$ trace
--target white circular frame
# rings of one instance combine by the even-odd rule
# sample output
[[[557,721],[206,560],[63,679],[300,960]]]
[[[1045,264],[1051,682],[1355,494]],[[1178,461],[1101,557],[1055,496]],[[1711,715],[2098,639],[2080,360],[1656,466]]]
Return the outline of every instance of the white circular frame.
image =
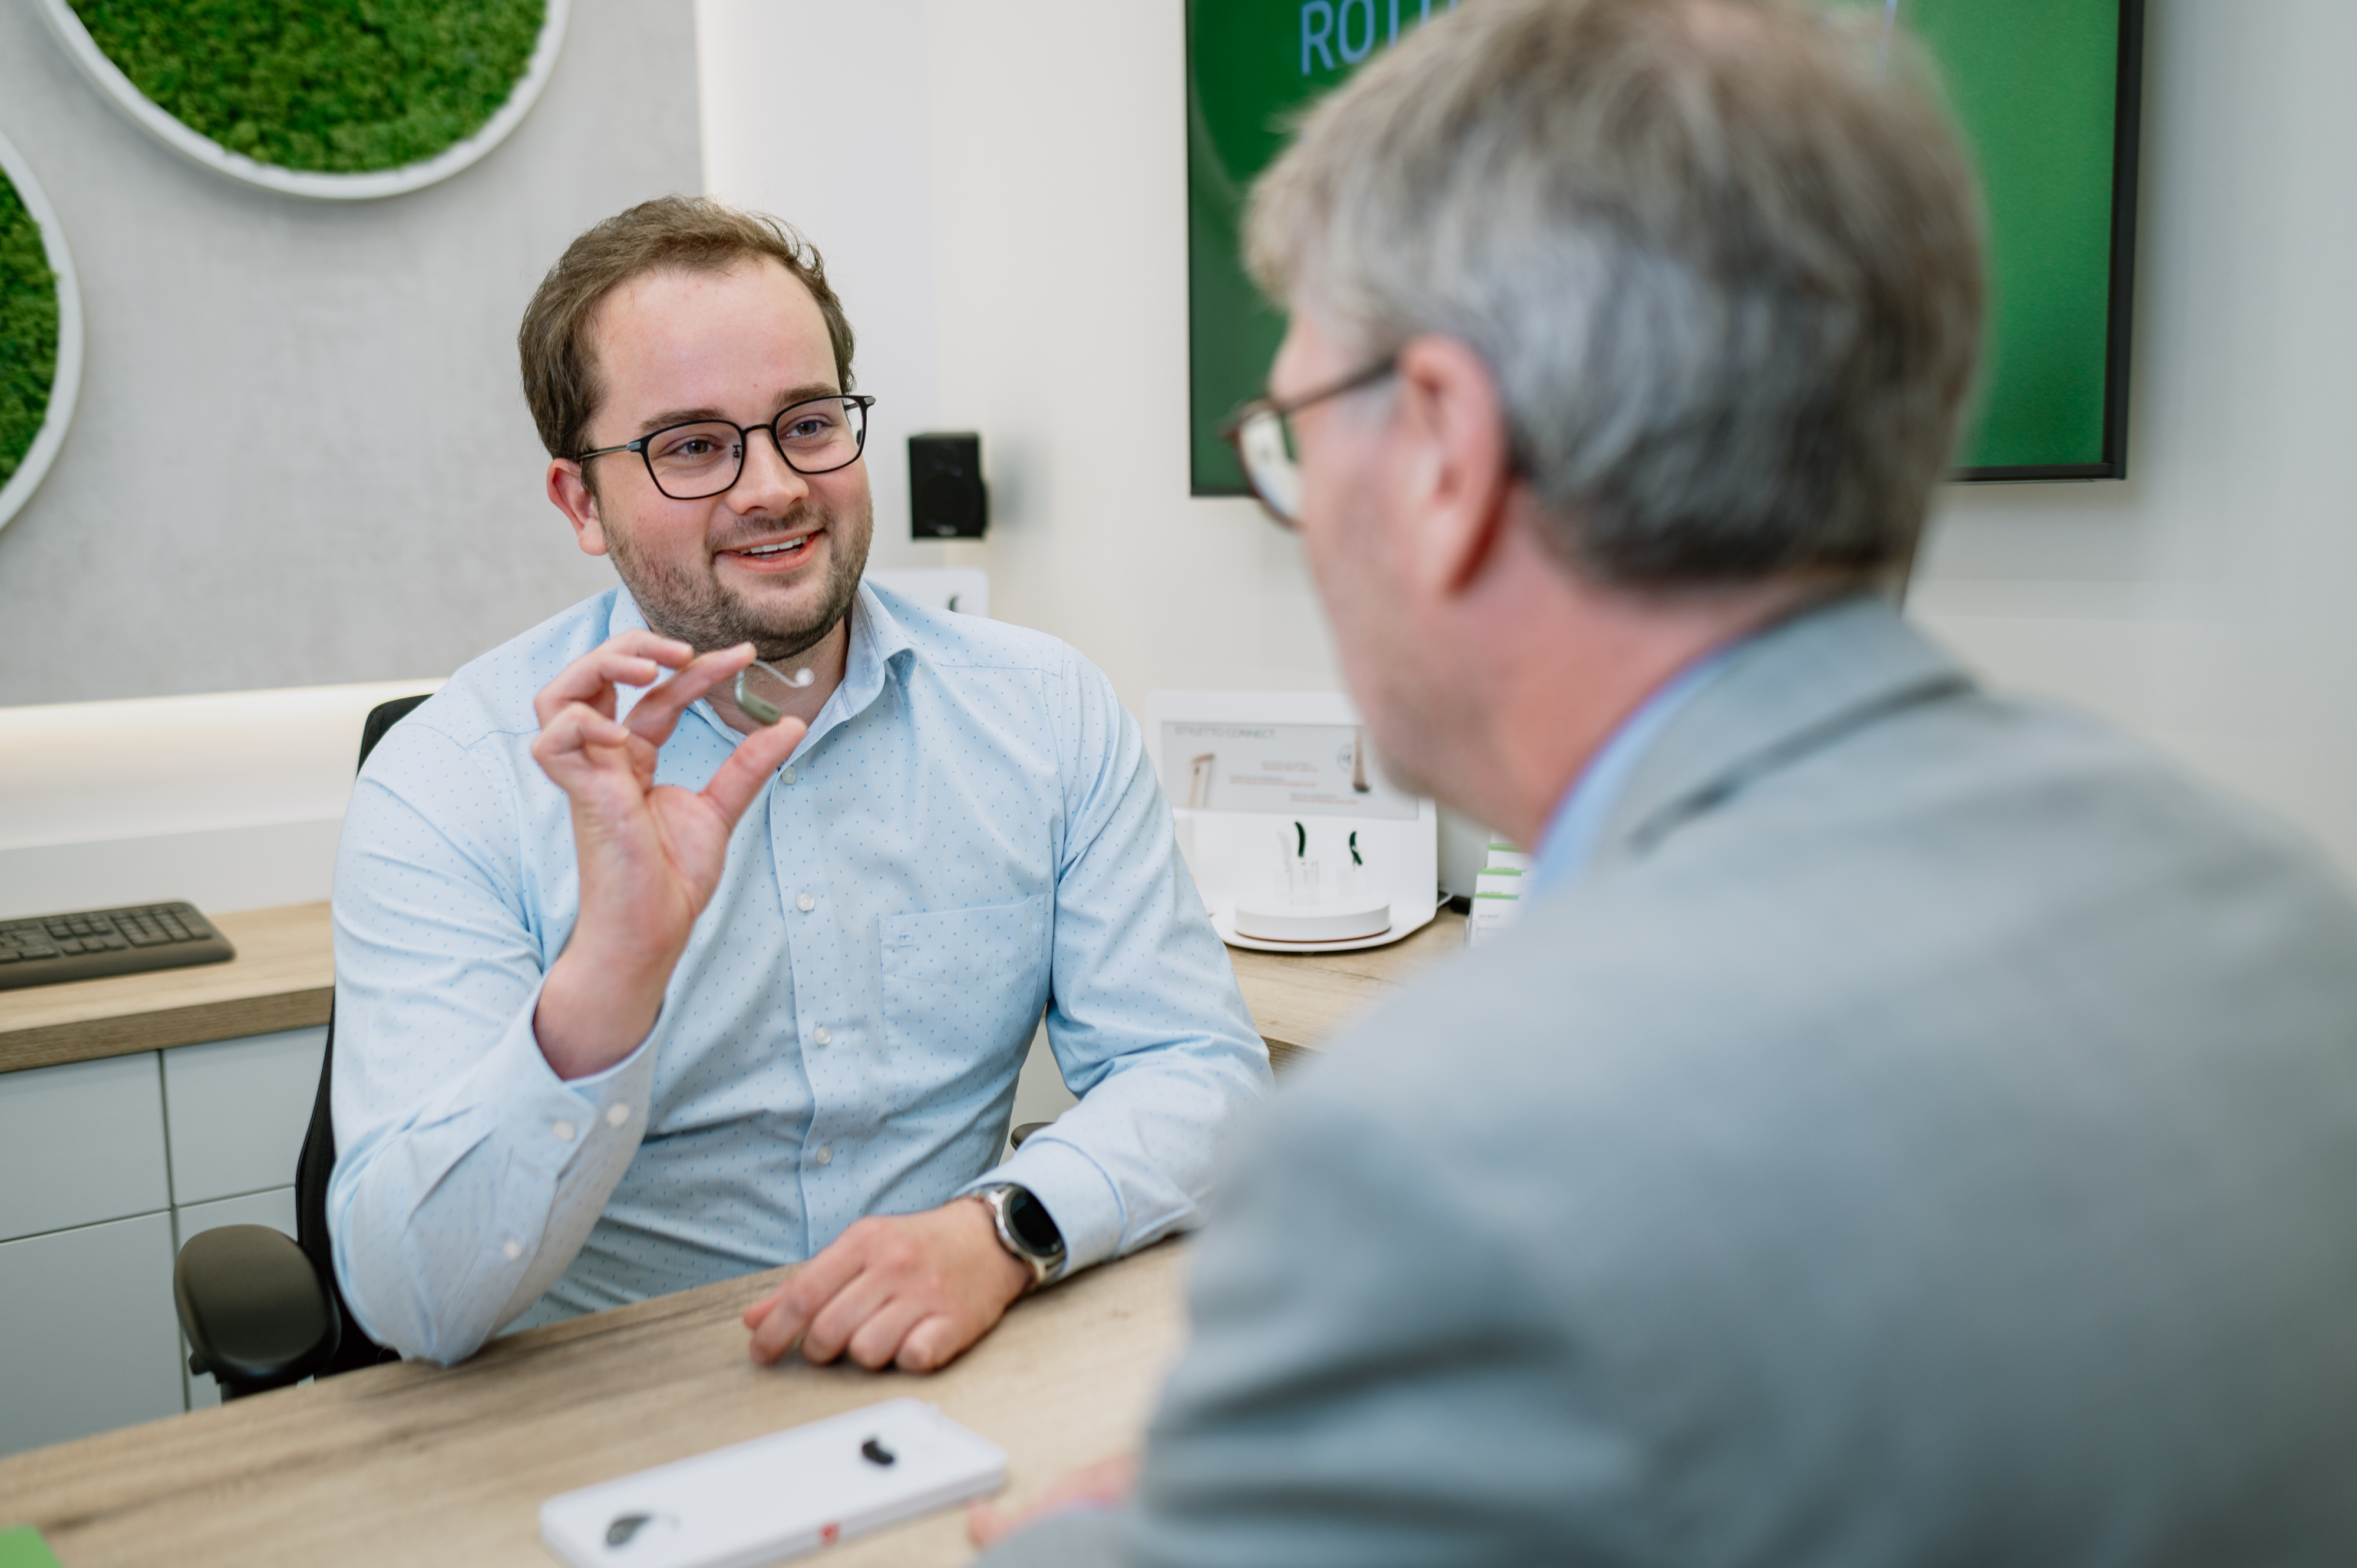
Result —
[[[0,489],[0,526],[4,528],[38,487],[62,446],[77,402],[84,352],[83,320],[78,284],[60,221],[27,163],[5,135],[0,135],[0,166],[41,232],[47,263],[54,274],[59,310],[59,333],[55,371],[42,424],[18,468]]]
[[[476,163],[508,135],[531,110],[554,71],[568,20],[569,0],[547,0],[543,26],[528,67],[495,115],[475,133],[427,160],[384,170],[348,174],[288,169],[233,153],[181,122],[145,96],[95,43],[66,0],[40,0],[40,8],[50,27],[83,74],[132,121],[175,152],[209,169],[238,181],[287,195],[322,200],[371,200],[404,194],[445,179]]]

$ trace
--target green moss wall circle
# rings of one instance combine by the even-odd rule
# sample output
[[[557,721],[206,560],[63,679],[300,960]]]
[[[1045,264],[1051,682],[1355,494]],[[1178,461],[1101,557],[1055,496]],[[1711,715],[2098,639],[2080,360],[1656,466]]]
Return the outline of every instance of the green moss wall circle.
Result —
[[[0,526],[5,526],[38,486],[61,446],[78,394],[83,339],[79,290],[61,226],[27,163],[4,135],[0,137]]]
[[[187,158],[231,178],[290,195],[323,199],[370,199],[405,193],[455,174],[489,153],[526,115],[554,70],[567,18],[567,0],[38,0],[47,21],[85,76],[139,126]]]

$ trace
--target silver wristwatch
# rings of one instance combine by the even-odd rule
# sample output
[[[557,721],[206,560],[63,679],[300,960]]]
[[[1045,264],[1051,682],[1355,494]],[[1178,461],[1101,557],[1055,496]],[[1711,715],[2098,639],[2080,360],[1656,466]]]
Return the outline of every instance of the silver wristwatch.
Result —
[[[1032,1289],[1041,1288],[1060,1277],[1068,1262],[1067,1246],[1047,1208],[1025,1187],[1002,1182],[978,1190],[975,1194],[990,1209],[998,1240],[1008,1252],[1032,1271]]]

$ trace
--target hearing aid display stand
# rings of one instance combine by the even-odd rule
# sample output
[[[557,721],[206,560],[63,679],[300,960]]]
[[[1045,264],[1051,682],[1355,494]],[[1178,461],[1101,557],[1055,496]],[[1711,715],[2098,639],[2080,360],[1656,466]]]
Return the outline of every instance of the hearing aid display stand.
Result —
[[[1433,801],[1408,794],[1387,780],[1369,747],[1367,733],[1348,698],[1333,693],[1164,692],[1148,696],[1145,727],[1165,789],[1172,802],[1179,846],[1221,938],[1233,947],[1279,952],[1329,952],[1378,947],[1402,939],[1432,921],[1437,902],[1437,812]]]
[[[996,1492],[1006,1483],[1006,1453],[947,1417],[931,1403],[901,1397],[549,1498],[540,1509],[543,1541],[574,1568],[748,1568],[828,1546],[889,1523]]]

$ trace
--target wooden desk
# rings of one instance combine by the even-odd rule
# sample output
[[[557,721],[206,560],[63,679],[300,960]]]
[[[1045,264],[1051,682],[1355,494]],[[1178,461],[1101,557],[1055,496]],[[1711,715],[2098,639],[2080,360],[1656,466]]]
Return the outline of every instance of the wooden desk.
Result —
[[[334,980],[329,906],[324,902],[210,917],[238,952],[230,962],[0,992],[0,1073],[327,1024]]]
[[[438,1563],[546,1567],[555,1561],[539,1543],[537,1509],[546,1497],[894,1396],[923,1397],[1010,1453],[1010,1486],[1001,1501],[1020,1505],[1070,1468],[1135,1445],[1182,1333],[1183,1243],[1166,1243],[1017,1304],[999,1327],[958,1362],[930,1378],[787,1362],[768,1369],[750,1364],[738,1314],[785,1273],[777,1270],[511,1336],[454,1369],[399,1363],[0,1460],[0,1524],[35,1523],[69,1568],[154,1563],[183,1568]],[[855,1541],[824,1554],[827,1564],[920,1567],[968,1561],[962,1510],[951,1510]]]
[[[457,1369],[389,1366],[0,1460],[0,1524],[36,1523],[70,1568],[122,1564],[451,1563],[548,1564],[536,1530],[539,1502],[564,1491],[906,1392],[930,1399],[1011,1453],[1010,1502],[1018,1504],[1069,1468],[1135,1444],[1182,1330],[1179,1244],[1166,1244],[1026,1302],[960,1363],[929,1380],[793,1364],[773,1370],[750,1366],[738,1314],[779,1276],[752,1276],[508,1337]],[[333,974],[327,905],[220,917],[240,956],[230,964],[0,993],[0,1071],[325,1023]],[[1462,918],[1448,914],[1392,948],[1326,956],[1231,951],[1245,997],[1279,1067],[1315,1048],[1416,972],[1461,947]],[[914,1522],[829,1553],[834,1563],[920,1564],[966,1561],[960,1513]]]
[[[1443,909],[1432,922],[1405,940],[1387,947],[1335,954],[1286,954],[1229,949],[1245,1001],[1270,1051],[1273,1067],[1281,1071],[1297,1060],[1302,1051],[1322,1049],[1338,1031],[1395,992],[1421,972],[1462,950],[1465,918]]]
[[[320,1025],[328,1021],[334,976],[329,906],[320,903],[215,917],[239,954],[227,963],[0,993],[0,1072]],[[1243,993],[1277,1066],[1286,1065],[1300,1050],[1319,1048],[1339,1028],[1426,967],[1462,947],[1463,918],[1445,910],[1416,934],[1390,947],[1349,953],[1294,956],[1230,949]]]

